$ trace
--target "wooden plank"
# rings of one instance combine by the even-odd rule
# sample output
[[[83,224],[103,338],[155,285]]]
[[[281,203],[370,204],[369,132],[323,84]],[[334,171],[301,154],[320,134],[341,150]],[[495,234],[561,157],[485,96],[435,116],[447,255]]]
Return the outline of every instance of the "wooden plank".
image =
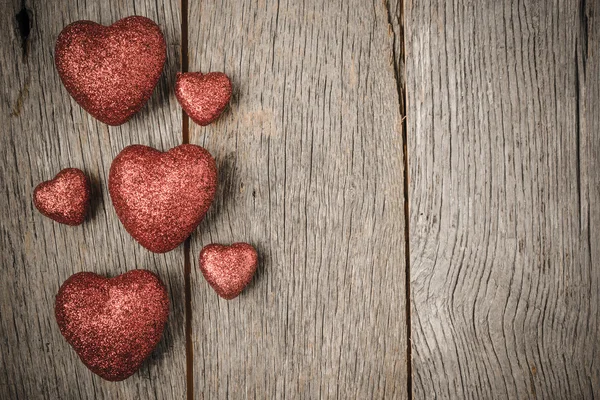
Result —
[[[600,329],[600,236],[600,153],[599,120],[600,10],[598,2],[487,1],[483,2],[413,0],[406,3],[407,101],[410,190],[410,229],[414,398],[593,398],[600,393],[599,333]]]
[[[155,255],[142,248],[127,234],[117,219],[106,189],[108,172],[112,159],[126,145],[140,143],[166,149],[181,143],[181,113],[173,94],[174,78],[179,66],[180,38],[180,15],[177,1],[162,2],[82,1],[57,2],[35,1],[23,2],[33,17],[27,55],[23,54],[15,17],[21,8],[21,1],[5,0],[2,7],[0,43],[3,55],[0,61],[2,76],[1,110],[4,123],[3,133],[0,137],[1,167],[0,190],[4,199],[0,211],[2,253],[0,302],[1,312],[0,335],[2,346],[0,353],[0,398],[7,399],[120,399],[185,398],[185,350],[183,300],[183,253],[181,248],[165,255]],[[135,268],[145,268],[157,272],[168,286],[173,306],[165,335],[158,348],[137,374],[120,383],[107,382],[89,372],[62,337],[54,318],[54,297],[61,283],[74,272],[89,271],[113,276]],[[168,43],[168,66],[151,101],[133,120],[120,127],[109,127],[93,119],[72,100],[62,86],[53,63],[54,43],[62,28],[75,20],[90,19],[107,25],[123,17],[135,14],[147,16],[160,24]],[[61,226],[42,216],[33,208],[32,191],[39,182],[52,178],[59,170],[69,166],[82,168],[92,177],[94,188],[93,216],[80,227]]]
[[[195,398],[406,398],[406,354],[403,171],[401,119],[393,59],[393,38],[385,5],[381,2],[342,1],[318,2],[227,0],[220,2],[190,2],[190,71],[224,71],[232,78],[234,89],[231,105],[218,122],[204,128],[192,124],[191,141],[204,146],[216,157],[221,179],[215,202],[192,242],[192,285]],[[200,274],[197,257],[202,247],[212,242],[229,243],[246,240],[257,247],[261,262],[255,279],[239,298],[228,302],[217,297]]]
[[[600,204],[600,39],[600,2],[596,1],[588,2],[582,1],[580,11],[579,35],[577,42],[577,57],[578,109],[579,169],[581,176],[578,182],[581,200],[580,215],[581,237],[583,244],[582,251],[587,251],[584,278],[588,280],[581,290],[587,289],[589,293],[582,293],[580,297],[587,304],[586,329],[579,332],[581,337],[576,341],[578,354],[584,354],[585,359],[578,361],[588,368],[579,368],[579,370],[589,371],[588,380],[589,390],[581,390],[589,397],[597,397],[600,392],[600,347],[599,343],[600,333],[600,273],[598,269],[600,263]]]

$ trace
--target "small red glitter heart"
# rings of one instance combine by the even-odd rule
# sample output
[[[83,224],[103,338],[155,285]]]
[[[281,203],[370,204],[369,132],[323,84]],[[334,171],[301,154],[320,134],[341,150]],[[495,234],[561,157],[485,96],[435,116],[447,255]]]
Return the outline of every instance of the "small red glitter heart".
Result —
[[[63,84],[74,99],[89,113],[100,121],[110,125],[122,125],[141,109],[151,96],[162,72],[166,59],[166,44],[159,26],[149,19],[141,16],[132,16],[120,20],[108,27],[89,21],[77,21],[64,28],[57,39],[55,50],[55,63]]]
[[[232,89],[230,80],[226,74],[219,72],[213,72],[205,74],[198,72],[192,73],[178,73],[176,84],[176,96],[183,109],[192,120],[198,124],[204,126],[209,124],[218,118],[230,100]]]
[[[34,191],[34,204],[39,211],[44,215],[60,223],[70,225],[78,225],[84,222],[89,206],[90,200],[91,186],[89,181],[85,174],[81,170],[74,168],[67,168],[59,172],[52,180],[46,181],[38,185]]]
[[[201,252],[199,260],[200,264],[200,268],[205,278],[219,296],[229,300],[237,297],[252,279],[257,267],[258,261],[258,256],[254,247],[246,243],[236,243],[229,246],[217,244],[211,244],[204,247]]]
[[[163,253],[174,249],[188,237],[202,220],[214,198],[217,185],[217,173],[215,161],[208,151],[200,146],[185,144],[176,147],[164,153],[144,145],[133,145],[125,148],[114,160],[111,166],[109,176],[109,192],[117,214],[127,231],[143,246],[152,252]]]
[[[160,340],[169,314],[169,300],[167,291],[160,278],[153,273],[145,270],[134,270],[111,279],[89,272],[83,272],[73,275],[61,285],[55,301],[55,316],[62,335],[74,349],[84,364],[94,373],[109,381],[119,381],[127,378],[137,371],[143,362],[152,352]]]

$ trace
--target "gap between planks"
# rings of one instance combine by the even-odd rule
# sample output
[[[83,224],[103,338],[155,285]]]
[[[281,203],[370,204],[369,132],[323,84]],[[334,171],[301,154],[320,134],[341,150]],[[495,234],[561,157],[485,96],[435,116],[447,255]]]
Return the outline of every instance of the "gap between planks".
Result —
[[[186,396],[188,400],[193,400],[194,396],[193,383],[194,383],[193,364],[192,318],[191,289],[191,251],[190,240],[189,236],[184,243],[184,286],[185,308],[185,326],[186,370]],[[181,0],[181,72],[188,72],[189,66],[188,41],[188,0]],[[182,144],[190,144],[189,129],[189,118],[182,108]]]
[[[405,37],[404,32],[405,20],[405,0],[399,0],[399,7],[398,26],[399,32],[395,32],[392,14],[390,7],[389,0],[384,1],[388,17],[388,24],[391,31],[393,40],[392,45],[392,55],[393,59],[394,75],[396,83],[400,113],[402,117],[401,123],[403,151],[403,165],[404,217],[405,259],[405,306],[407,343],[406,348],[406,363],[407,377],[406,386],[408,399],[413,399],[412,386],[412,342],[411,337],[412,333],[411,314],[411,293],[410,289],[411,279],[410,273],[409,208],[409,172],[407,138],[406,95],[406,80]],[[397,54],[396,47],[396,42],[398,42],[400,55]],[[399,62],[400,60],[403,67],[401,72]],[[398,41],[398,35],[401,39]]]

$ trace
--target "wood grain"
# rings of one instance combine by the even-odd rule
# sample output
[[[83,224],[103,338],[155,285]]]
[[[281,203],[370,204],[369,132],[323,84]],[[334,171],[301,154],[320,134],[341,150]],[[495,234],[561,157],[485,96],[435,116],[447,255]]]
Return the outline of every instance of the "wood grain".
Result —
[[[507,398],[576,399],[597,397],[600,392],[600,297],[600,135],[600,69],[600,11],[599,2],[487,1],[482,2],[413,0],[406,3],[407,102],[410,188],[410,227],[414,398]]]
[[[221,182],[215,203],[191,241],[194,398],[405,398],[411,385],[413,398],[595,398],[600,392],[600,132],[600,2],[594,0],[543,2],[534,0],[497,2],[435,1],[302,1],[225,0],[189,3],[189,70],[228,72],[235,88],[231,104],[219,121],[205,128],[191,124],[191,142],[205,146],[217,159]],[[165,150],[181,143],[181,113],[172,91],[179,62],[181,39],[179,3],[142,1],[77,2],[0,0],[2,89],[0,111],[5,122],[0,141],[1,238],[0,297],[0,398],[180,399],[186,397],[185,366],[183,249],[156,256],[135,243],[118,221],[105,188],[111,160],[125,145],[141,143]],[[155,353],[136,375],[121,383],[107,383],[87,370],[60,334],[53,315],[54,297],[61,283],[73,273],[85,270],[113,276],[137,267],[156,271],[169,287],[173,308],[166,335]],[[159,22],[168,42],[168,65],[151,102],[132,121],[116,129],[95,121],[70,98],[60,83],[53,64],[54,40],[63,27],[74,20],[89,19],[106,24],[136,13]],[[90,220],[80,227],[61,226],[41,216],[32,205],[33,187],[68,166],[81,168],[92,177],[96,199]],[[217,297],[200,274],[197,257],[203,245],[240,241],[253,243],[261,256],[256,277],[239,298],[228,302]],[[406,94],[411,235],[405,237],[402,111]],[[407,377],[406,274],[405,241],[410,244],[413,378]],[[28,40],[21,39],[15,16],[24,6],[29,10],[33,25]]]
[[[206,147],[217,159],[221,182],[216,201],[192,242],[192,283],[195,398],[406,398],[405,257],[404,253],[403,170],[401,119],[393,58],[394,37],[388,25],[387,9],[382,2],[341,1],[319,2],[228,0],[220,2],[190,2],[190,71],[224,71],[232,78],[234,89],[231,105],[218,122],[204,128],[192,124],[191,141]],[[244,240],[257,247],[261,260],[255,279],[240,297],[229,302],[218,297],[201,276],[197,259],[202,246],[214,242],[226,244]]]
[[[155,255],[140,247],[125,231],[117,219],[106,189],[108,171],[113,158],[127,144],[141,143],[165,150],[181,143],[181,113],[172,91],[175,74],[179,67],[180,37],[180,15],[177,1],[158,2],[86,1],[27,1],[23,3],[31,14],[32,26],[25,55],[15,18],[22,6],[21,1],[2,0],[0,43],[3,55],[0,59],[2,78],[1,112],[4,127],[0,140],[0,191],[4,199],[0,211],[1,230],[0,315],[0,399],[180,399],[185,397],[185,350],[183,300],[183,254],[180,248],[166,255]],[[172,304],[171,314],[164,337],[158,348],[137,374],[122,382],[112,383],[104,381],[89,371],[62,337],[54,319],[54,297],[61,283],[73,273],[87,271],[113,276],[135,268],[144,268],[157,272],[168,286]],[[148,16],[160,24],[168,44],[168,64],[151,101],[133,120],[120,127],[108,127],[90,117],[69,96],[61,83],[53,64],[54,42],[61,29],[69,23],[81,19],[89,19],[107,25],[123,17],[134,14]],[[40,182],[51,178],[64,167],[80,167],[92,177],[95,200],[91,217],[79,228],[60,225],[40,215],[32,204],[32,190]]]

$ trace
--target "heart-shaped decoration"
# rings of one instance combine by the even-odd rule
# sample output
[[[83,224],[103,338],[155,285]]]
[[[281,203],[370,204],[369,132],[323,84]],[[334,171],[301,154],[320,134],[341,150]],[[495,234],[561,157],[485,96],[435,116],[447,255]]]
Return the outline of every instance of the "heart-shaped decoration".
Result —
[[[134,145],[127,147],[114,159],[109,172],[109,192],[117,214],[127,231],[143,246],[154,253],[164,253],[177,247],[191,234],[204,217],[215,195],[217,184],[217,173],[215,160],[205,148],[191,144],[184,144],[176,147],[164,153],[144,145]]]
[[[229,246],[217,244],[211,244],[204,247],[201,251],[199,261],[201,270],[205,278],[219,296],[229,300],[237,297],[252,279],[257,267],[258,261],[258,256],[254,247],[246,243],[236,243]]]
[[[59,172],[52,180],[46,181],[38,185],[34,191],[34,204],[41,213],[59,223],[70,225],[78,225],[84,222],[89,207],[90,201],[91,186],[89,181],[85,174],[81,170],[74,168],[67,168]]]
[[[166,59],[166,44],[159,26],[149,19],[141,16],[132,16],[120,20],[108,27],[89,21],[77,21],[64,28],[57,39],[55,50],[55,63],[62,82],[72,97],[89,113],[100,121],[110,125],[122,125],[140,110],[150,98],[162,72]]]
[[[219,72],[213,72],[205,74],[198,72],[192,73],[178,73],[176,84],[176,96],[183,109],[192,120],[198,124],[204,126],[209,124],[218,118],[227,105],[231,97],[232,89],[230,80],[226,74]]]
[[[119,381],[127,378],[137,371],[143,362],[152,352],[160,340],[169,314],[169,300],[166,288],[158,276],[146,270],[134,270],[111,279],[106,278],[90,272],[83,272],[73,275],[61,285],[55,301],[55,316],[62,335],[74,349],[84,364],[94,373],[109,381]]]

